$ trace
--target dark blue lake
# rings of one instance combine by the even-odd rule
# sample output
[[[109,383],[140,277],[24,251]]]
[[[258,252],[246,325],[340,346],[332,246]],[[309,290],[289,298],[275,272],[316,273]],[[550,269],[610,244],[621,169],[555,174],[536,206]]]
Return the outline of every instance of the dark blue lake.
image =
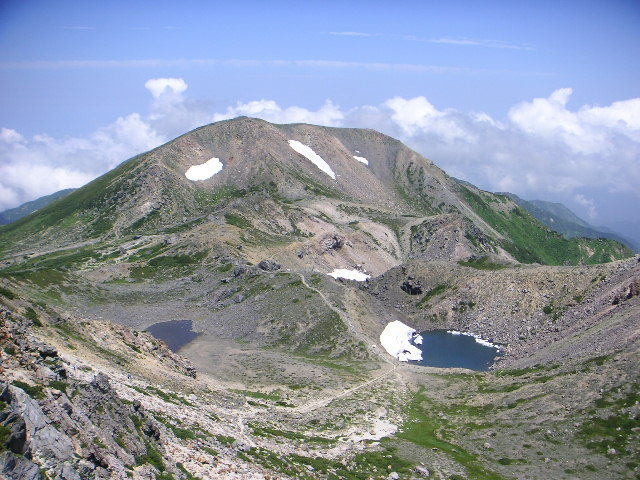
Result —
[[[409,362],[411,363],[426,366],[444,368],[464,368],[479,371],[486,371],[501,354],[499,349],[494,346],[488,346],[477,341],[473,336],[449,333],[445,329],[420,333],[423,339],[422,345],[415,345],[422,350],[423,360],[418,362]]]
[[[199,336],[199,333],[193,332],[192,329],[192,320],[175,320],[173,321],[161,322],[152,325],[145,330],[150,333],[156,338],[164,341],[173,352],[177,352],[181,348]]]

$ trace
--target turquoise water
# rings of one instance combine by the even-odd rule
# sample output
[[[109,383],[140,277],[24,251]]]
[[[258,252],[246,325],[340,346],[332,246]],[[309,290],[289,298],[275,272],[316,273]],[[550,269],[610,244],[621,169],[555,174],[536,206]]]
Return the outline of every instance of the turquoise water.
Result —
[[[156,338],[164,341],[173,352],[177,352],[181,348],[193,340],[200,334],[192,331],[192,320],[175,320],[173,321],[161,322],[152,325],[145,330],[150,333]]]
[[[498,348],[486,346],[476,342],[475,338],[467,335],[456,335],[443,330],[422,332],[423,343],[416,346],[422,350],[423,360],[418,362],[409,362],[417,365],[445,368],[464,368],[479,371],[486,371],[501,354]]]

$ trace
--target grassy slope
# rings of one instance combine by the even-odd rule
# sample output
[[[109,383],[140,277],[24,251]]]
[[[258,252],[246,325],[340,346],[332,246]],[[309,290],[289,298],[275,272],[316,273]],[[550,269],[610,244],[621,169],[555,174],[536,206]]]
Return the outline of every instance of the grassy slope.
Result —
[[[137,165],[140,157],[134,157],[79,189],[39,210],[8,225],[0,227],[0,235],[5,245],[33,235],[40,234],[43,230],[53,227],[68,228],[80,222],[87,224],[91,223],[91,227],[87,232],[87,237],[94,237],[109,230],[112,226],[109,220],[109,208],[106,203],[116,191],[120,182],[113,182],[119,177],[123,177]],[[80,214],[84,211],[96,210],[101,208],[101,215],[97,218],[82,218]]]
[[[633,252],[623,245],[613,240],[599,239],[575,238],[568,240],[561,235],[543,226],[521,207],[515,207],[507,213],[500,212],[489,204],[500,196],[475,191],[461,184],[460,189],[461,195],[475,212],[497,231],[506,237],[501,246],[517,260],[523,263],[536,263],[552,265],[573,264],[592,264],[608,262],[632,256]]]

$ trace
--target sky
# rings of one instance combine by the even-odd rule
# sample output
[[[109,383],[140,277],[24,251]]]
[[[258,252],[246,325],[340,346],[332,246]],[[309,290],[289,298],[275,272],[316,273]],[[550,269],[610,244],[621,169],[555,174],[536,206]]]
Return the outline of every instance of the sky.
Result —
[[[259,117],[277,123],[303,122],[331,126],[373,128],[400,139],[450,174],[490,191],[509,191],[525,198],[562,202],[594,226],[640,220],[640,1],[413,1],[192,1],[3,0],[0,4],[0,211],[64,188],[80,186],[123,161],[201,125],[241,115]]]

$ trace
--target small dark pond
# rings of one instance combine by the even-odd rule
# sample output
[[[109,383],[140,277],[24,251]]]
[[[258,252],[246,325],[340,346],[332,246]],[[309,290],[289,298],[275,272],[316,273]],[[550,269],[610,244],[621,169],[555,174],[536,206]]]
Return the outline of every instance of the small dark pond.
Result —
[[[193,332],[192,329],[192,320],[175,320],[173,321],[161,322],[149,326],[146,330],[158,339],[163,340],[172,351],[176,352],[181,348],[199,336],[199,333]]]
[[[444,330],[437,330],[420,333],[423,339],[422,345],[415,345],[422,350],[423,360],[418,362],[409,362],[411,363],[426,366],[444,368],[464,368],[479,371],[486,371],[501,354],[500,350],[496,347],[484,345],[476,341],[474,337],[467,335],[450,333]]]

